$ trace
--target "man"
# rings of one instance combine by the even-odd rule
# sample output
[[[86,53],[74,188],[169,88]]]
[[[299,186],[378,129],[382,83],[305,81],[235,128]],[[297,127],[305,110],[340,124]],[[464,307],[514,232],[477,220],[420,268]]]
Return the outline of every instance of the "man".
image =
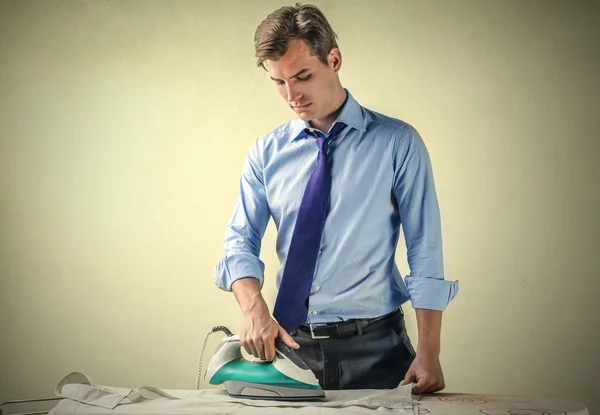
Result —
[[[249,150],[243,169],[239,198],[225,237],[225,256],[215,268],[215,282],[222,289],[233,292],[245,317],[239,338],[247,352],[264,360],[274,359],[274,339],[278,337],[297,352],[315,373],[324,389],[384,389],[415,382],[414,393],[436,392],[445,387],[439,356],[440,348],[441,314],[458,290],[457,282],[444,280],[440,217],[430,161],[424,144],[416,130],[408,124],[362,107],[341,84],[338,75],[342,61],[335,34],[324,15],[314,6],[297,4],[274,11],[256,28],[255,43],[258,65],[267,70],[281,96],[298,117],[256,141]],[[270,217],[278,228],[277,251],[282,266],[277,275],[278,293],[272,316],[261,294],[265,264],[259,260],[261,241]],[[418,330],[418,346],[416,354],[406,332],[401,305],[409,299],[416,310]],[[403,280],[394,261],[401,224],[404,230],[411,274]]]

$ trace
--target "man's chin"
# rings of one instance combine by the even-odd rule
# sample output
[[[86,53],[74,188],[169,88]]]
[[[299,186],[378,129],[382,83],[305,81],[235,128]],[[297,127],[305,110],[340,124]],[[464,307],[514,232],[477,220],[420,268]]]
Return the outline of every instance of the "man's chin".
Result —
[[[314,117],[313,115],[303,111],[304,112],[297,112],[295,111],[298,117],[304,121],[310,121],[314,119]]]

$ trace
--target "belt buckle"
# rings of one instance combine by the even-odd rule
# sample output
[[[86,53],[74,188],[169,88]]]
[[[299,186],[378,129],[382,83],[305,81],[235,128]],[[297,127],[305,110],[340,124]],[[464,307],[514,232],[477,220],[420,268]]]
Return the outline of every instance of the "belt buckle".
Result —
[[[331,337],[329,336],[316,336],[314,333],[313,324],[311,323],[309,323],[310,330],[312,339],[327,339]]]

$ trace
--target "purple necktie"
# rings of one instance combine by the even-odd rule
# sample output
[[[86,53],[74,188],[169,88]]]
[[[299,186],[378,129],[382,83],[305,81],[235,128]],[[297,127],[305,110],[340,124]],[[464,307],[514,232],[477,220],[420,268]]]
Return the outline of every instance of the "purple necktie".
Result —
[[[331,185],[331,175],[327,160],[327,144],[347,125],[338,121],[327,135],[316,131],[319,148],[318,160],[317,165],[309,180],[301,202],[291,240],[273,314],[278,322],[287,332],[291,332],[306,322],[308,310],[308,298],[310,294],[323,229],[329,204]],[[304,134],[309,135],[305,129]]]

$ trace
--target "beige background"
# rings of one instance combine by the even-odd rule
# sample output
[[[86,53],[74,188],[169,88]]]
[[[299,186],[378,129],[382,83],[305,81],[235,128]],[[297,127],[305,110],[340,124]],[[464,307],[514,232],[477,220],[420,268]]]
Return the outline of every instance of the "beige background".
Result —
[[[67,371],[83,371],[102,383],[125,386],[153,385],[166,388],[194,388],[198,355],[209,328],[224,324],[237,331],[242,320],[234,297],[213,286],[212,269],[223,253],[222,240],[237,194],[241,163],[249,146],[258,137],[293,117],[263,70],[255,68],[252,39],[255,28],[268,13],[285,3],[273,1],[5,1],[0,1],[0,400],[51,395],[55,384]],[[347,1],[318,1],[340,37],[343,56],[342,82],[362,105],[412,123],[423,135],[432,157],[442,212],[446,278],[460,280],[460,293],[444,314],[442,362],[449,392],[519,394],[562,397],[586,402],[592,412],[600,411],[599,358],[600,225],[599,142],[600,7],[579,1]],[[271,222],[261,253],[267,267],[266,299],[273,305],[275,268],[274,228]],[[415,312],[406,304],[409,331],[416,343]],[[403,275],[408,272],[402,242],[397,253]],[[206,364],[219,335],[210,336]]]

